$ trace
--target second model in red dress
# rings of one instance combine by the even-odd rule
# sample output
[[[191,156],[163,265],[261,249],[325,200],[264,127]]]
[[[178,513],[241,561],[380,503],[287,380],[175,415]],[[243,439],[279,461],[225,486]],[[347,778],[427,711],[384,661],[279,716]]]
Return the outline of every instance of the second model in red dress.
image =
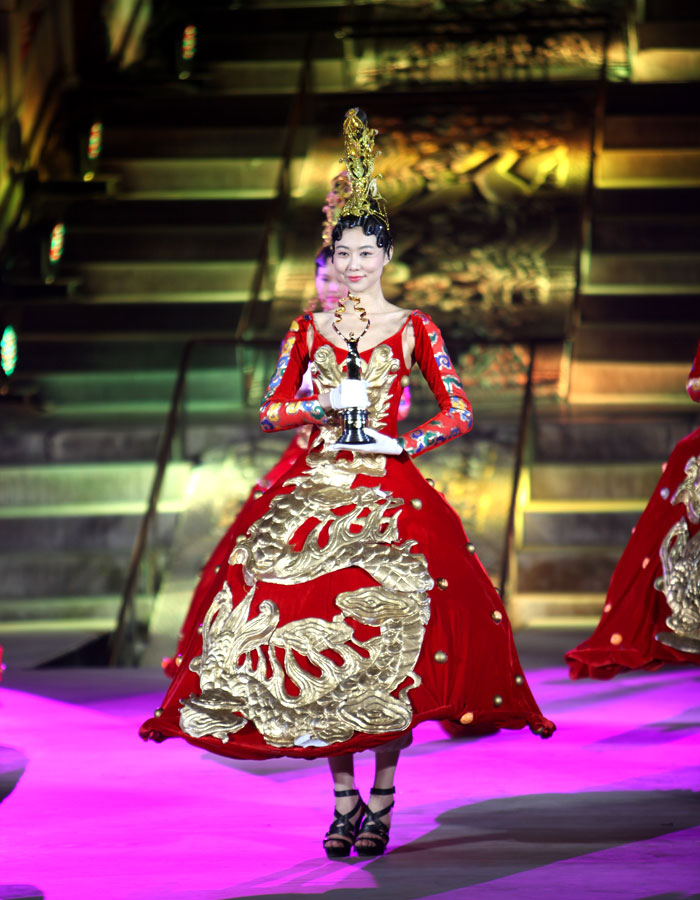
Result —
[[[601,619],[593,635],[566,655],[572,678],[592,677],[606,679],[628,669],[656,669],[669,662],[700,665],[700,431],[699,427],[677,444],[664,467],[663,473],[612,576]],[[700,403],[700,345],[687,383],[690,398]]]
[[[512,728],[526,726],[547,737],[555,728],[539,711],[521,670],[506,613],[455,512],[420,473],[410,459],[471,429],[471,409],[438,330],[427,315],[415,311],[396,335],[360,354],[370,401],[369,426],[395,437],[402,382],[409,373],[402,347],[403,330],[411,322],[415,337],[414,358],[435,395],[441,411],[429,421],[399,438],[405,452],[398,456],[334,450],[342,426],[337,416],[324,413],[317,397],[342,381],[347,350],[329,342],[314,329],[312,315],[300,316],[289,331],[260,415],[264,431],[313,424],[308,448],[279,480],[250,504],[231,554],[201,581],[201,625],[190,628],[182,643],[182,660],[159,711],[141,727],[142,737],[158,740],[176,735],[220,755],[243,758],[331,756],[383,745],[427,718]],[[294,398],[310,360],[315,393],[302,400]]]

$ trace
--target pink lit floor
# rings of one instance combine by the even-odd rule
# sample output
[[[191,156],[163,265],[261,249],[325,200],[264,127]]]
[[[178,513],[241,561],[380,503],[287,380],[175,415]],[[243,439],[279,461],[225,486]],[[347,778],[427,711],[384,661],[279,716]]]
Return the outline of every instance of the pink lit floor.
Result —
[[[331,816],[327,765],[284,760],[268,763],[229,762],[176,741],[145,745],[135,735],[139,723],[158,703],[164,682],[158,672],[89,670],[8,671],[0,691],[0,877],[0,900],[224,900],[253,897],[296,898],[321,895],[328,900],[383,900],[525,898],[532,900],[599,898],[676,900],[700,895],[700,669],[687,667],[623,676],[609,682],[570,682],[557,659],[577,637],[525,633],[518,638],[540,706],[560,727],[554,738],[546,743],[522,731],[462,742],[447,738],[433,722],[418,728],[413,746],[403,754],[398,777],[399,795],[389,854],[374,861],[331,862],[321,853],[320,840]],[[358,759],[359,783],[366,790],[374,757],[365,753]]]

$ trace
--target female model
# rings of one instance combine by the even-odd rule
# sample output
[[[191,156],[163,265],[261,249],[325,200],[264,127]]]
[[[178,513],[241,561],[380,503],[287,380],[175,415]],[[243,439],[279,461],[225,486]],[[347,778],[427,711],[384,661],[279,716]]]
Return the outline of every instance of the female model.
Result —
[[[291,324],[260,414],[265,432],[312,424],[310,443],[293,467],[250,506],[232,554],[210,584],[210,604],[201,626],[185,636],[182,662],[160,709],[142,726],[142,736],[158,740],[177,735],[212,752],[237,758],[328,757],[336,796],[336,814],[323,844],[328,856],[380,855],[388,843],[394,774],[401,747],[409,744],[412,727],[431,718],[530,730],[548,738],[555,726],[542,716],[523,676],[503,606],[453,510],[413,464],[412,458],[465,433],[473,426],[470,406],[437,327],[425,313],[397,308],[384,298],[381,281],[392,254],[393,241],[385,208],[372,176],[374,134],[354,109],[345,118],[346,161],[353,191],[333,232],[332,249],[336,270],[351,296],[335,313],[303,314]],[[435,395],[440,412],[419,427],[397,437],[397,415],[402,389],[415,362]],[[376,751],[376,778],[365,806],[354,783],[352,753],[365,749]],[[343,410],[365,410],[371,444],[343,443]],[[295,396],[310,361],[314,393],[301,400]],[[358,364],[362,378],[346,377]]]

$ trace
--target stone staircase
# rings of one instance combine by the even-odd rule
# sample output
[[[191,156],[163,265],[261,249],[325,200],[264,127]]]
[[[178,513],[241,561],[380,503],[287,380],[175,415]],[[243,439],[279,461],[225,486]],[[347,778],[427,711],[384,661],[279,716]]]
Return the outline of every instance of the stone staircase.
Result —
[[[39,276],[36,246],[28,270],[17,272],[13,288],[21,305],[20,362],[15,385],[35,401],[7,415],[0,449],[0,531],[4,538],[1,560],[0,634],[10,664],[32,665],[50,661],[111,630],[134,534],[150,485],[158,439],[183,346],[191,338],[232,337],[238,328],[255,277],[267,222],[277,194],[287,120],[308,50],[307,4],[234,4],[235,9],[208,2],[196,6],[199,48],[190,78],[180,80],[150,63],[115,80],[78,88],[65,105],[104,122],[104,148],[96,178],[87,184],[59,146],[51,179],[34,190],[31,217],[40,230],[59,220],[66,224],[66,249],[57,280],[47,286]],[[655,83],[610,85],[595,184],[594,218],[570,369],[567,407],[537,406],[530,469],[522,483],[513,617],[524,623],[594,615],[615,561],[674,441],[693,426],[681,386],[696,340],[698,264],[693,252],[700,228],[699,117],[693,86],[681,90]],[[251,440],[251,399],[259,396],[275,350],[252,359],[213,343],[197,349],[187,383],[187,457],[203,464],[171,464],[150,552],[154,573],[168,552],[188,551],[180,566],[171,566],[156,607],[156,640],[148,661],[166,651],[173,621],[180,615],[206,547],[190,543],[203,513],[191,495],[197,484],[215,484],[218,473],[228,478],[224,516],[207,512],[206,546],[250,484],[256,464],[263,469],[272,459]],[[274,332],[299,309],[299,284],[311,278],[311,267],[288,251],[317,240],[318,199],[337,160],[337,145],[318,141],[315,129],[301,127],[293,147],[289,174],[300,233],[272,236],[260,299],[265,313],[274,306]],[[320,106],[340,111],[356,100],[363,84],[362,40],[347,37],[348,15],[358,31],[397,12],[377,3],[344,5],[315,3],[311,86]],[[644,46],[646,73],[659,64],[653,54],[669,29],[667,16],[690,17],[688,4],[675,0],[663,10],[649,0]],[[147,616],[160,585],[146,571],[139,590],[139,616]],[[246,446],[245,460],[213,462],[208,452],[213,447]],[[154,38],[164,60],[173,49],[164,31]],[[380,109],[391,110],[391,92],[375,98]],[[679,67],[690,65],[691,49],[685,47]],[[167,608],[175,597],[179,613]]]
[[[67,123],[75,109],[93,113],[104,123],[104,146],[96,178],[85,184],[59,145],[46,164],[54,176],[36,185],[31,197],[32,227],[26,230],[20,262],[6,278],[6,286],[21,306],[19,364],[12,388],[32,402],[3,407],[3,439],[0,445],[0,638],[8,665],[34,666],[55,660],[112,631],[135,535],[149,495],[159,437],[185,342],[193,338],[233,338],[255,277],[271,202],[276,198],[290,98],[280,91],[274,96],[226,92],[213,78],[202,78],[197,85],[178,83],[147,70],[110,82],[81,88],[65,100]],[[228,464],[226,497],[248,491],[258,465],[268,464],[268,456],[250,450],[251,397],[258,399],[276,351],[242,352],[220,343],[196,349],[186,388],[187,447],[178,447],[190,460],[204,458],[211,446],[247,446],[245,463]],[[136,620],[147,622],[183,511],[192,512],[192,493],[204,476],[190,461],[170,463],[137,594]],[[66,225],[65,252],[54,282],[45,284],[38,264],[39,236],[59,220]],[[280,251],[273,237],[260,301],[269,299]],[[191,580],[204,559],[190,555]]]
[[[609,84],[603,135],[596,165],[590,245],[584,259],[578,326],[573,343],[567,411],[562,415],[541,408],[536,414],[529,467],[522,479],[515,556],[516,584],[512,613],[517,623],[533,625],[596,624],[613,569],[675,443],[699,424],[699,415],[684,393],[685,380],[700,337],[700,221],[700,108],[695,85]]]

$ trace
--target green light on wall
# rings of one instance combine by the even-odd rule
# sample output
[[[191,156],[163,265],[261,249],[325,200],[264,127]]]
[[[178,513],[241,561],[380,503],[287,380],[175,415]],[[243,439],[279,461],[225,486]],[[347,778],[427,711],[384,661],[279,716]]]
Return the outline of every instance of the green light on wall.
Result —
[[[97,160],[101,154],[103,138],[103,124],[100,122],[94,122],[91,126],[88,139],[88,146],[87,155],[90,160]]]
[[[51,231],[49,247],[49,260],[51,264],[56,265],[60,260],[64,252],[65,236],[65,225],[62,223],[57,223]]]
[[[0,339],[0,366],[5,376],[9,378],[15,370],[18,356],[18,345],[17,336],[14,328],[10,325],[6,326]]]
[[[181,50],[183,60],[189,61],[193,59],[196,53],[197,45],[197,27],[194,25],[188,25],[183,30]]]

